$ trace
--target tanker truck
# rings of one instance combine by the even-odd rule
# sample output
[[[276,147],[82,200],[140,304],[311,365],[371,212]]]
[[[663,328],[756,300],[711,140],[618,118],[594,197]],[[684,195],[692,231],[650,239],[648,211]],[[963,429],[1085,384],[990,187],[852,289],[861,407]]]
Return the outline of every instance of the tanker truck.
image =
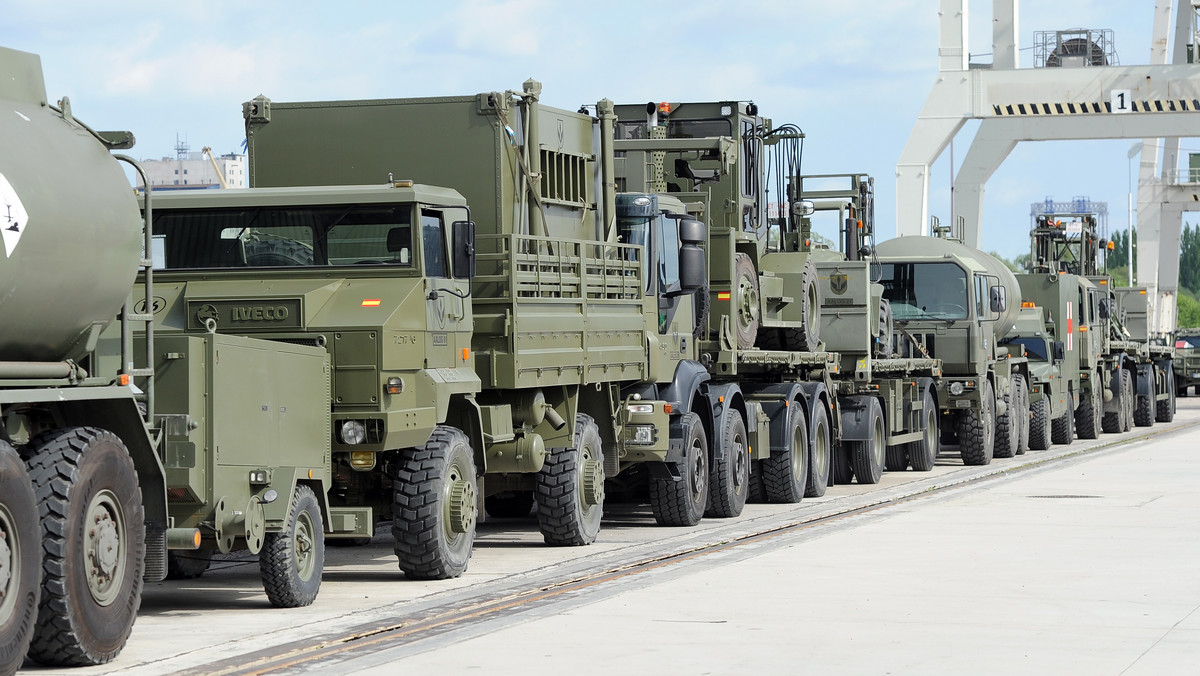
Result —
[[[1021,288],[1007,266],[995,258],[950,238],[949,228],[937,228],[934,236],[901,237],[880,243],[876,249],[885,299],[890,302],[894,320],[901,329],[897,345],[899,353],[940,358],[943,376],[936,384],[944,440],[957,442],[964,465],[985,465],[995,457],[1007,457],[1026,452],[1029,439],[1029,387],[1028,360],[1021,349],[1011,349],[1000,344],[1017,319],[1021,303]]]
[[[191,553],[215,530],[229,544],[261,551],[260,570],[269,601],[280,606],[305,605],[317,594],[321,569],[320,510],[302,500],[308,482],[320,486],[327,443],[302,421],[327,405],[327,365],[323,351],[289,347],[278,357],[270,344],[208,337],[155,341],[148,309],[158,302],[143,252],[155,248],[119,159],[141,171],[134,160],[110,152],[133,147],[129,132],[96,132],[74,118],[69,100],[48,104],[38,56],[0,47],[0,99],[12,113],[0,117],[0,197],[3,201],[4,257],[0,263],[0,489],[0,672],[11,673],[27,657],[46,665],[95,665],[115,659],[131,633],[144,583],[161,581],[171,567],[168,552]],[[271,431],[287,407],[301,437],[283,440],[303,466],[304,482],[290,482],[302,469],[273,465]],[[180,472],[193,475],[195,488],[224,496],[217,517],[187,521],[189,488],[174,481]],[[289,369],[305,386],[296,393],[275,390],[275,381],[242,382],[243,376],[261,373],[264,364]],[[205,434],[223,456],[219,463],[196,462]],[[131,294],[139,268],[147,274],[143,294]],[[85,252],[64,265],[64,253]]]

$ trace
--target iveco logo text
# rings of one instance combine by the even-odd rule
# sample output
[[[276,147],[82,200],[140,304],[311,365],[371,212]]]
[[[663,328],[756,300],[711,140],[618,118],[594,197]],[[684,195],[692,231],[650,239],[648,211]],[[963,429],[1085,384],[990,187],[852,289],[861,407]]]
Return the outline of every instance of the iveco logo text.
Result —
[[[235,322],[240,321],[279,321],[286,320],[289,316],[289,309],[283,306],[266,307],[258,306],[252,306],[250,307],[234,307],[230,308],[230,320]]]

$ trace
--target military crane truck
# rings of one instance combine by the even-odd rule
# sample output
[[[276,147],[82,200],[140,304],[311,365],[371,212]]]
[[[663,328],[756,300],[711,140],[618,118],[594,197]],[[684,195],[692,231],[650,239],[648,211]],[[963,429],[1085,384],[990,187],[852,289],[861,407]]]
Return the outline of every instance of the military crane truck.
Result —
[[[530,80],[521,91],[448,98],[292,103],[257,98],[244,106],[249,144],[251,191],[236,199],[273,201],[283,213],[309,199],[299,190],[269,198],[263,188],[324,187],[349,207],[366,182],[393,191],[394,215],[347,224],[375,226],[362,255],[331,256],[334,235],[312,234],[262,234],[257,222],[235,225],[228,234],[247,254],[246,271],[238,260],[175,272],[184,284],[189,317],[209,306],[219,330],[295,340],[323,341],[333,358],[334,512],[357,511],[353,528],[330,533],[331,537],[368,536],[376,514],[391,517],[400,567],[413,578],[460,575],[468,562],[480,505],[493,516],[525,514],[534,506],[547,543],[579,546],[594,541],[600,525],[606,476],[616,475],[623,462],[642,462],[651,476],[651,504],[660,523],[693,524],[708,507],[708,462],[723,462],[725,446],[715,432],[725,428],[728,408],[707,390],[708,374],[696,360],[694,294],[705,283],[687,222],[663,231],[661,266],[643,268],[643,247],[618,242],[612,187],[598,126],[612,122],[541,105],[539,84]],[[447,193],[421,186],[420,194],[396,195],[412,176],[461,190],[474,220]],[[444,265],[449,254],[477,255],[474,275],[468,262]],[[196,195],[215,214],[225,198]],[[287,326],[262,305],[287,308]],[[180,223],[192,217],[181,201]]]
[[[881,270],[880,279],[902,337],[897,340],[898,352],[940,358],[943,376],[936,384],[944,440],[957,442],[964,465],[985,465],[995,457],[1011,457],[1028,449],[1029,411],[1028,360],[1018,344],[1013,350],[1000,344],[1016,321],[1020,309],[1022,289],[1007,266],[995,258],[950,238],[949,228],[937,228],[934,236],[905,236],[880,243],[874,251]]]
[[[95,132],[74,117],[68,98],[49,104],[38,56],[0,47],[0,98],[8,113],[0,117],[0,190],[4,255],[0,263],[0,449],[0,673],[12,673],[27,656],[46,665],[93,665],[111,661],[125,645],[139,608],[143,583],[161,581],[168,573],[168,550],[196,550],[205,529],[183,521],[173,476],[182,468],[204,474],[197,481],[229,499],[223,533],[240,543],[249,540],[266,553],[259,562],[269,599],[278,605],[301,605],[297,593],[315,596],[320,580],[319,550],[310,557],[298,552],[295,519],[288,521],[307,482],[321,483],[327,444],[294,438],[293,457],[309,462],[303,482],[291,482],[296,473],[263,456],[271,434],[255,428],[281,419],[277,406],[288,405],[302,437],[312,436],[302,418],[328,405],[318,385],[308,394],[258,397],[261,386],[229,382],[232,366],[216,368],[211,350],[246,368],[248,350],[256,361],[286,360],[294,378],[327,378],[326,356],[299,348],[275,355],[270,344],[216,344],[210,339],[155,342],[146,310],[155,300],[151,282],[138,297],[130,293],[150,241],[119,159],[140,170],[130,158],[110,153],[134,145],[129,132]],[[179,428],[206,435],[224,423],[240,429],[217,438],[224,460],[215,467],[196,465],[197,447],[178,441]],[[209,397],[210,408],[190,408],[185,416],[160,413],[187,393]],[[191,383],[180,382],[179,371],[190,374]]]
[[[809,458],[784,447],[760,448],[754,459],[753,491],[773,501],[795,501],[803,495],[822,495],[830,481],[876,483],[884,466],[903,470],[910,462],[918,469],[931,469],[937,454],[937,433],[933,381],[940,371],[935,359],[890,359],[891,325],[881,286],[871,284],[868,264],[862,258],[873,235],[873,190],[870,178],[862,175],[813,176],[829,184],[805,194],[799,171],[801,131],[791,125],[775,127],[748,102],[667,103],[617,106],[616,166],[619,188],[668,194],[706,219],[711,309],[701,341],[702,358],[717,382],[739,382],[742,390],[762,400],[796,401],[805,416]],[[845,217],[840,252],[814,247],[809,216],[817,209],[840,211]],[[769,219],[769,183],[781,205],[776,220]],[[784,465],[794,470],[786,482],[776,478]]]

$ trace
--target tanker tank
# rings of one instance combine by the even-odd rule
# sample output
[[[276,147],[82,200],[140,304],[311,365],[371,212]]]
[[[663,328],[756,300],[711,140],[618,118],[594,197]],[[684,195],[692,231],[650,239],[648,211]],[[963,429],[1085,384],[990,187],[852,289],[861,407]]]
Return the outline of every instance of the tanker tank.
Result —
[[[0,80],[0,171],[0,232],[4,241],[0,258],[0,361],[59,361],[83,357],[90,340],[115,319],[132,287],[141,254],[141,222],[134,192],[118,163],[86,128],[66,114],[48,106],[37,56],[0,47],[0,59],[20,65],[17,77]]]
[[[1006,264],[991,255],[953,240],[938,237],[918,236],[905,236],[896,238],[879,243],[875,251],[878,258],[886,262],[933,263],[952,263],[963,269],[966,274],[964,282],[977,273],[996,278],[999,285],[1003,287],[1006,298],[1005,306],[991,326],[995,338],[1004,337],[1015,324],[1020,310],[1022,299],[1020,287],[1014,274]],[[896,300],[891,300],[896,320],[927,318],[906,316]],[[965,316],[956,318],[965,318],[970,308],[958,306]]]

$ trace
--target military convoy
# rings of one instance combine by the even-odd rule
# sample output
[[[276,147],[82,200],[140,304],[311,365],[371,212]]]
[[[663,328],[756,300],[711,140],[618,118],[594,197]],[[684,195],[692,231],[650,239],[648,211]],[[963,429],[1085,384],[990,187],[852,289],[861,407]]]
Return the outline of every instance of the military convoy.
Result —
[[[1162,407],[1164,353],[1107,342],[1104,353],[1129,355],[1102,363],[1099,341],[1114,307],[1086,277],[1039,269],[1018,278],[992,257],[942,237],[874,242],[873,183],[866,175],[803,176],[799,170],[799,129],[762,118],[751,102],[595,104],[595,116],[544,106],[539,84],[463,97],[286,103],[257,98],[245,104],[251,189],[133,195],[112,151],[132,146],[132,134],[93,131],[75,120],[67,101],[48,107],[36,56],[0,49],[1,93],[18,114],[0,123],[0,186],[7,208],[0,313],[0,499],[0,672],[15,669],[26,654],[48,664],[95,664],[113,659],[131,631],[144,581],[201,576],[216,553],[257,554],[265,592],[277,607],[311,604],[319,590],[325,543],[362,543],[389,520],[399,566],[410,579],[449,578],[467,569],[479,519],[534,516],[548,545],[587,545],[598,537],[606,497],[644,499],[662,525],[691,526],[704,517],[736,517],[748,500],[793,503],[849,481],[876,483],[884,470],[932,470],[942,443],[957,443],[966,465],[1071,441],[1076,424],[1099,433],[1102,404],[1131,391],[1121,373],[1137,374],[1137,392]],[[77,246],[106,252],[103,269],[62,270],[60,249],[66,229]],[[837,213],[835,246],[820,244],[812,219]],[[40,269],[61,270],[50,290],[20,284]],[[1125,336],[1135,340],[1136,297],[1125,296]],[[71,200],[54,199],[69,172],[78,190]]]

